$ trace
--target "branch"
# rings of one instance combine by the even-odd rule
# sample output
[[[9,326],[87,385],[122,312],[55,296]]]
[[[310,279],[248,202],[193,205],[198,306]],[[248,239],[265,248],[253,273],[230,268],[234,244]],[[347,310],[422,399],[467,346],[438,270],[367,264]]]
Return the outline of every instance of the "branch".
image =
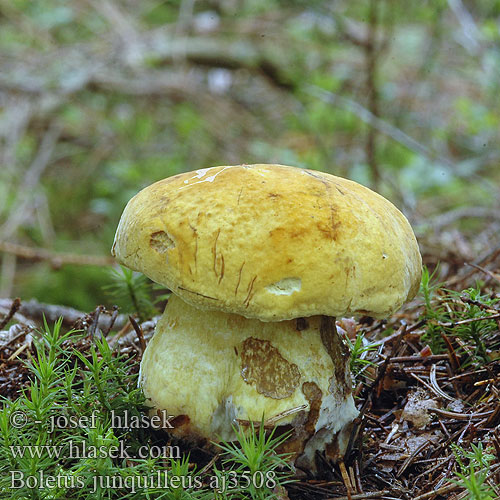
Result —
[[[458,221],[460,221],[466,218],[482,218],[500,221],[500,212],[498,209],[478,206],[478,207],[465,206],[463,207],[456,208],[433,217],[428,223],[422,223],[421,226],[427,226],[432,227],[435,232],[437,232],[450,225]]]
[[[177,94],[182,88],[186,92],[190,88],[185,86],[186,81],[192,81],[192,72],[187,69],[176,78],[150,68],[150,62],[155,61],[156,65],[174,65],[180,59],[194,65],[220,67],[232,69],[244,68],[254,72],[260,72],[278,87],[293,88],[294,84],[286,69],[291,63],[294,55],[290,48],[281,48],[269,43],[258,43],[247,40],[228,40],[211,36],[187,36],[176,38],[164,28],[144,32],[136,32],[133,49],[134,55],[130,55],[130,46],[124,47],[120,41],[121,37],[114,35],[90,43],[61,48],[42,54],[19,54],[9,62],[3,63],[3,69],[0,73],[0,88],[18,93],[22,92],[32,94],[62,94],[67,96],[93,85],[104,88],[115,82],[120,82],[121,91],[127,92],[127,86],[122,84],[131,78],[135,83],[132,87],[132,93],[137,93],[138,81],[148,83],[152,79],[157,81],[159,74],[165,92],[173,91]],[[191,90],[195,89],[191,82]]]
[[[72,326],[78,320],[86,316],[87,313],[78,310],[71,307],[41,303],[34,299],[22,303],[18,311],[24,317],[40,322],[45,318],[48,323],[52,323],[62,316],[65,326]],[[102,331],[106,331],[110,324],[112,318],[111,316],[100,314],[97,325]],[[0,299],[0,314],[6,314],[9,312],[13,302],[12,299]],[[114,327],[119,329],[124,326],[128,320],[126,315],[121,314],[115,319]],[[13,314],[15,320],[17,314]]]
[[[375,116],[372,112],[355,101],[314,85],[305,85],[304,91],[312,96],[351,112],[370,126],[374,127],[381,133],[387,136],[418,154],[432,160],[436,160],[449,167],[455,166],[450,160],[437,154],[401,130],[386,121]]]
[[[17,198],[16,203],[11,212],[11,214],[0,230],[4,237],[11,237],[26,218],[30,212],[29,208],[37,186],[44,171],[48,166],[60,135],[60,131],[59,127],[51,127],[45,134],[42,139],[37,153],[30,166],[26,172],[23,180],[18,188]]]
[[[8,242],[0,241],[0,252],[4,252],[22,258],[33,261],[48,261],[53,267],[58,268],[64,265],[105,266],[113,265],[115,261],[112,257],[102,256],[98,256],[82,255],[70,253],[60,253],[52,252],[46,249],[40,248],[35,248]]]
[[[448,0],[448,5],[457,18],[461,26],[463,35],[463,45],[470,54],[477,55],[481,48],[480,40],[481,38],[481,34],[475,23],[473,18],[464,5],[461,0]]]

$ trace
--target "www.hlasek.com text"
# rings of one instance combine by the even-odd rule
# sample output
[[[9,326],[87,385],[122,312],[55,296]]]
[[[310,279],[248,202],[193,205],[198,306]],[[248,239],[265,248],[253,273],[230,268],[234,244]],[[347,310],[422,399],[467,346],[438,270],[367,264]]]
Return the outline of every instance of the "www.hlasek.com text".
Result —
[[[62,458],[75,459],[101,459],[105,458],[118,459],[153,459],[157,458],[166,459],[181,459],[181,453],[180,447],[176,445],[144,445],[132,451],[132,447],[121,440],[117,440],[117,443],[112,445],[90,445],[84,441],[74,442],[70,440],[65,443],[60,445],[9,445],[10,452],[13,458],[41,458],[45,456],[56,459]]]

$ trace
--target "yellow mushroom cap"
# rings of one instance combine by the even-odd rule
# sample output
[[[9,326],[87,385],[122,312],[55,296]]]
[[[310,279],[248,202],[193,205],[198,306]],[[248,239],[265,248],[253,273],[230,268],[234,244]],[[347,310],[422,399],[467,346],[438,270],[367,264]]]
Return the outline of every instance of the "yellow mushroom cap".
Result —
[[[214,167],[181,174],[157,182],[144,189],[129,201],[120,220],[112,251],[119,262],[144,274],[167,287],[190,304],[203,309],[219,310],[265,321],[276,321],[316,315],[340,316],[361,314],[385,318],[417,293],[421,276],[421,259],[415,236],[406,218],[392,203],[369,189],[354,182],[325,173],[281,165],[260,164]]]

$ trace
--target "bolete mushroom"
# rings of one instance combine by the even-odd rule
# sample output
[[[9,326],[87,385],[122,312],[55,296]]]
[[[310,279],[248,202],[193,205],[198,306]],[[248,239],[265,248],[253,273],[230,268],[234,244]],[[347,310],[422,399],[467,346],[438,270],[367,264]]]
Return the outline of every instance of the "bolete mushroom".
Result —
[[[234,439],[233,426],[263,420],[292,429],[291,448],[299,465],[313,467],[316,449],[335,459],[342,455],[348,442],[349,426],[358,413],[352,397],[349,357],[335,326],[335,316],[357,315],[387,317],[418,292],[421,273],[421,258],[411,226],[398,209],[383,197],[354,182],[325,173],[279,165],[219,166],[180,174],[152,184],[130,200],[120,220],[111,252],[119,262],[168,287],[173,293],[145,351],[141,365],[140,384],[153,406],[176,416],[174,434],[191,439]]]

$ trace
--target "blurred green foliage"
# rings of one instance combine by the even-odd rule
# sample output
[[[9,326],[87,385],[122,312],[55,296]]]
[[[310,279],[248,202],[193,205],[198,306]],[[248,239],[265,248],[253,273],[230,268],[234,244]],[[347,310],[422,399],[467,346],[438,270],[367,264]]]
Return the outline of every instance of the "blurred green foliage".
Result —
[[[127,200],[147,184],[179,172],[223,164],[275,162],[328,171],[370,185],[395,202],[417,227],[437,214],[461,207],[498,207],[500,175],[500,1],[483,0],[474,2],[420,1],[368,0],[327,2],[240,0],[77,2],[61,0],[0,0],[0,147],[0,239],[61,252],[108,256],[116,225]],[[100,268],[63,266],[56,270],[45,264],[18,260],[13,279],[8,278],[12,260],[3,259],[0,293],[64,304],[87,310],[110,300],[101,288],[109,282],[109,274]],[[368,153],[368,138],[371,128],[355,109],[334,100],[338,95],[374,113],[418,145],[414,147],[376,126],[374,155]],[[30,185],[46,135],[54,128],[58,136],[37,179]],[[310,91],[311,87],[333,93],[333,100],[323,100]],[[13,214],[22,209],[23,217],[14,225]]]

